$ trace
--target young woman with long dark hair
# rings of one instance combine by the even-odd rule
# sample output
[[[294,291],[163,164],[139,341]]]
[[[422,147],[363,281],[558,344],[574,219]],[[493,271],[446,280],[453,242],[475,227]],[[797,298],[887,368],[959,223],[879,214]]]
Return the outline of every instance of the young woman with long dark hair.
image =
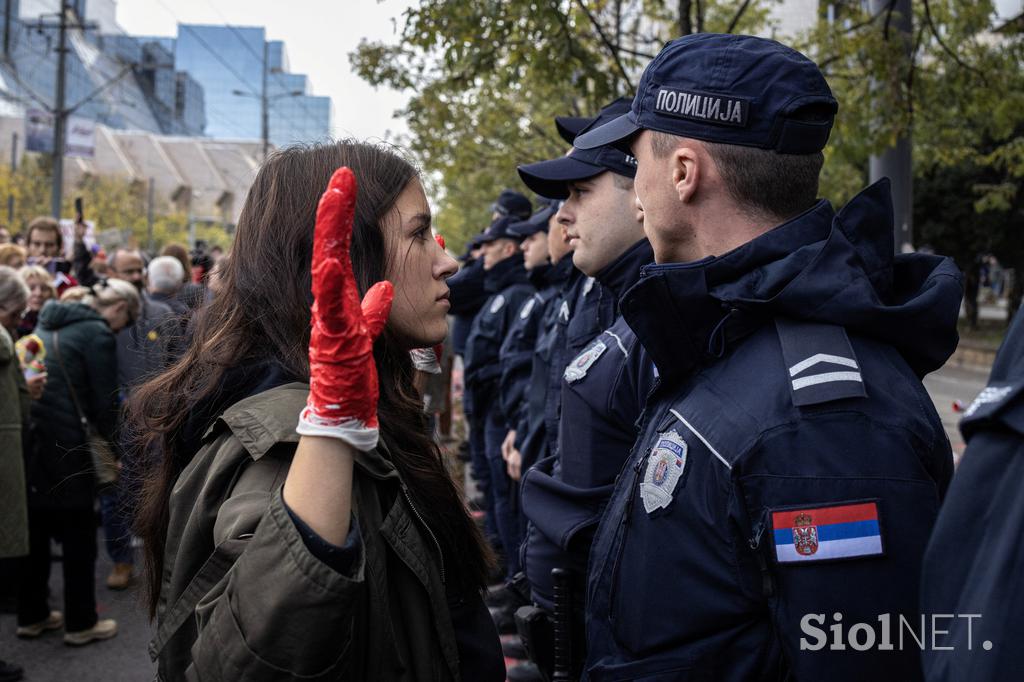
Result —
[[[491,559],[433,440],[413,382],[409,350],[438,343],[446,336],[447,280],[457,266],[431,236],[429,208],[415,170],[398,155],[375,145],[341,143],[287,149],[269,158],[250,189],[217,297],[195,317],[192,342],[179,362],[134,392],[130,412],[143,472],[136,529],[145,542],[151,609],[160,626],[151,648],[162,679],[244,680],[499,680],[505,677],[499,642],[481,597]]]

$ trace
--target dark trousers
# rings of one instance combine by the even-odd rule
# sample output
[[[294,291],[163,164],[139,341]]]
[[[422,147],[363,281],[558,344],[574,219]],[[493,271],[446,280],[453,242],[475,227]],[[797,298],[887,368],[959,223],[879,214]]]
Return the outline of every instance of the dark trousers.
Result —
[[[65,619],[67,632],[86,630],[94,626],[97,620],[95,597],[96,525],[93,510],[43,510],[30,508],[28,516],[30,541],[30,554],[22,563],[21,582],[18,597],[18,624],[22,626],[41,622],[49,616],[48,589],[51,562],[50,543],[52,537],[62,545]]]
[[[133,551],[131,545],[131,534],[130,523],[124,503],[121,488],[117,486],[99,495],[102,522],[104,530],[106,550],[111,560],[115,563],[130,564],[134,563]]]
[[[514,576],[519,570],[520,523],[517,517],[518,507],[518,487],[508,475],[506,463],[501,454],[501,445],[508,432],[499,409],[494,409],[489,412],[485,430],[487,459],[491,469],[491,486],[494,503],[494,514],[498,532],[503,546],[508,579]]]
[[[466,420],[469,427],[470,464],[472,474],[478,490],[483,498],[485,503],[484,532],[487,539],[496,550],[501,550],[501,542],[495,519],[494,501],[491,489],[491,470],[487,459],[485,435],[486,425],[486,414],[473,411],[470,407],[473,403],[471,389],[467,388],[464,399]]]

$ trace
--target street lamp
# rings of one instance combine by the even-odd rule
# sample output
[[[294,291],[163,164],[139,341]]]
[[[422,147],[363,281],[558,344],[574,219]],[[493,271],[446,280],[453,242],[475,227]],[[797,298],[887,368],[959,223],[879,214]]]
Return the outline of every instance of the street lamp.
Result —
[[[232,94],[236,96],[251,97],[258,99],[261,103],[261,136],[263,147],[263,160],[265,161],[268,154],[269,140],[269,115],[268,111],[270,102],[287,97],[294,97],[301,96],[306,93],[301,90],[294,90],[273,95],[267,95],[265,89],[262,94],[247,92],[237,89],[233,89]]]

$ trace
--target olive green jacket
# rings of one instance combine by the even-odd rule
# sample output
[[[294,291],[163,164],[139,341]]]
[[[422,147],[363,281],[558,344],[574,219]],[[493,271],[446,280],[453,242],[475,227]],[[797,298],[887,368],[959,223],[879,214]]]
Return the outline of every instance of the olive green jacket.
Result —
[[[23,424],[28,413],[28,394],[12,338],[6,329],[0,326],[0,559],[28,554],[28,536],[26,502],[26,487],[22,446]]]
[[[305,384],[288,384],[245,399],[228,408],[206,433],[204,445],[181,474],[173,490],[158,622],[167,641],[158,656],[159,676],[163,680],[245,681],[276,680],[459,680],[458,650],[447,604],[438,551],[428,531],[420,522],[395,468],[379,452],[357,453],[353,489],[353,511],[361,541],[360,555],[349,575],[340,574],[310,553],[283,504],[281,491],[298,439],[294,429],[309,392]],[[204,565],[221,579],[211,586],[194,579]],[[179,611],[189,616],[172,636],[165,632]],[[224,568],[219,572],[208,567],[220,561]],[[193,611],[180,606],[199,601]]]

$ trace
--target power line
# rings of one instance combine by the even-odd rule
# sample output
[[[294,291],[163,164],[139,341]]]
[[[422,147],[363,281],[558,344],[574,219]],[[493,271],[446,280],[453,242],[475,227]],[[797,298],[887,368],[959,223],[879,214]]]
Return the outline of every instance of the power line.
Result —
[[[258,92],[238,71],[207,43],[200,33],[186,24],[182,23],[170,8],[161,0],[156,0],[175,20],[179,27],[189,31],[206,50],[212,56],[234,75],[253,95],[259,96]]]
[[[266,61],[264,57],[257,55],[250,45],[243,39],[243,37],[236,27],[229,23],[221,11],[213,4],[211,0],[206,0],[207,4],[221,17],[225,24],[239,39],[242,44],[253,56],[262,61]],[[298,103],[305,113],[307,118],[315,120],[316,116],[309,110],[304,101],[300,99]],[[273,74],[284,91],[288,88],[281,78],[281,72],[274,72]],[[263,68],[269,69],[268,65],[264,63]],[[264,34],[264,41],[269,43],[266,38]]]

